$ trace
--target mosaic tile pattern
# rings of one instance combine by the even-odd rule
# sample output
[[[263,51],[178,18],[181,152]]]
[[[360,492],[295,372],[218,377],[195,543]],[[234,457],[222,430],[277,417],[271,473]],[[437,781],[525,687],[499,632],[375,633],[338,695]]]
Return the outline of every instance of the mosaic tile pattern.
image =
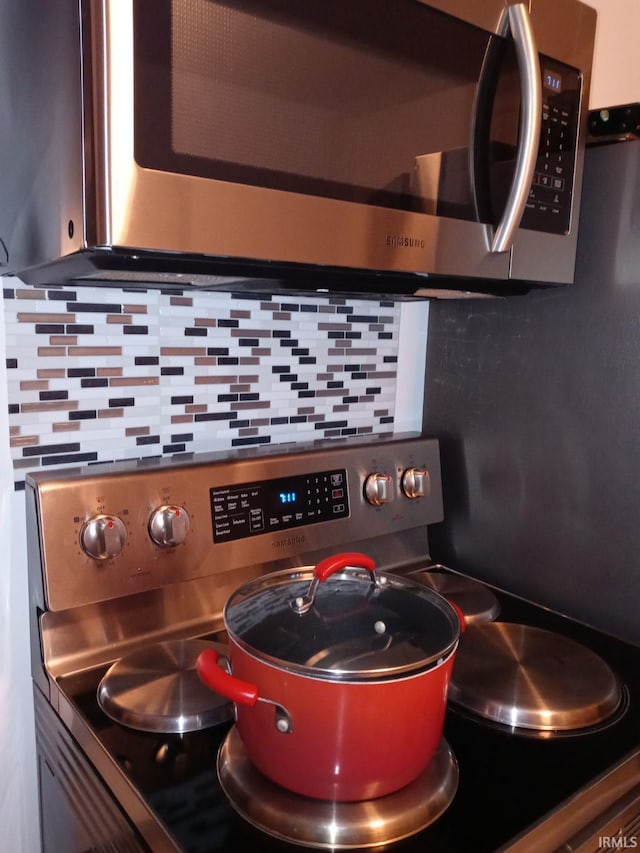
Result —
[[[120,287],[58,287],[35,289],[5,279],[4,298],[10,439],[16,489],[23,486],[25,472],[39,468],[198,452],[272,443],[295,442],[393,431],[397,375],[400,309],[394,302],[305,297],[271,298],[190,291],[130,290]]]

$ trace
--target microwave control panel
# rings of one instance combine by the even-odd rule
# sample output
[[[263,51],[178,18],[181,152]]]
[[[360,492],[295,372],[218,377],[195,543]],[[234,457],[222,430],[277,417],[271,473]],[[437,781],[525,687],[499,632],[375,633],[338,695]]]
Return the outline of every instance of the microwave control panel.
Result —
[[[570,225],[581,81],[581,75],[575,69],[541,55],[540,60],[542,79],[542,114],[540,142],[534,176],[522,222],[523,227],[533,230],[559,234],[568,233]]]

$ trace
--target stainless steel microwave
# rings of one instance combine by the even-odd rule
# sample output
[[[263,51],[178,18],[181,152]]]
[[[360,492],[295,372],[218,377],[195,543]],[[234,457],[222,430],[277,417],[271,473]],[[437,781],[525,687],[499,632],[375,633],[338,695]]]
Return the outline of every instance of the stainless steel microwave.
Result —
[[[338,291],[396,296],[426,296],[454,291],[514,292],[531,283],[566,284],[573,278],[596,12],[576,0],[352,0],[22,0],[3,12],[0,163],[0,273],[15,273],[29,284],[117,281],[214,287]]]

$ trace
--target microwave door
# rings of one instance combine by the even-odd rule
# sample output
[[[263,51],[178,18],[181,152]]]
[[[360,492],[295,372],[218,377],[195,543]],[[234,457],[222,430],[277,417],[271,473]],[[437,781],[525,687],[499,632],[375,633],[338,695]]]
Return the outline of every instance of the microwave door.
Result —
[[[431,197],[421,163],[447,160],[441,153],[468,147],[475,90],[489,32],[415,0],[367,0],[345,4],[336,0],[218,0],[174,0],[161,4],[147,0],[93,0],[92,38],[95,47],[92,101],[103,105],[94,128],[95,245],[249,261],[270,265],[304,264],[331,268],[507,279],[510,255],[489,252],[492,223],[478,222],[466,178],[449,174],[459,185],[457,198]]]

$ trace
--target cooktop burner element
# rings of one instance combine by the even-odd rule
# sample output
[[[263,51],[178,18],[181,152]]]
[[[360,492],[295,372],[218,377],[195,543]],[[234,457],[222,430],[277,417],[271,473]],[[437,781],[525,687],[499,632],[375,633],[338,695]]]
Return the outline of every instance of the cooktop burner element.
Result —
[[[399,791],[376,799],[359,802],[338,802],[307,799],[274,784],[253,767],[247,757],[240,738],[234,726],[219,750],[217,763],[218,777],[223,790],[236,812],[256,828],[277,839],[307,847],[331,849],[343,849],[377,847],[406,839],[433,823],[450,805],[458,787],[458,764],[448,744],[442,739],[434,757],[418,779]]]
[[[415,579],[437,592],[459,607],[463,614],[467,625],[472,625],[495,620],[499,616],[500,608],[498,600],[494,593],[485,585],[469,578],[454,574],[447,570],[436,566],[429,569],[423,569],[411,574]]]
[[[97,692],[98,703],[104,712],[116,722],[142,731],[164,733],[182,733],[194,731],[228,721],[233,718],[233,707],[229,700],[214,693],[200,681],[195,666],[199,654],[207,648],[214,648],[219,654],[226,655],[228,650],[224,645],[200,640],[187,639],[165,642],[144,647],[114,663],[101,680]]]
[[[603,723],[619,709],[623,700],[623,692],[618,679],[602,658],[582,644],[555,632],[526,625],[503,622],[494,622],[471,627],[462,637],[451,681],[449,696],[451,702],[474,714],[517,730],[544,732],[580,732]]]

